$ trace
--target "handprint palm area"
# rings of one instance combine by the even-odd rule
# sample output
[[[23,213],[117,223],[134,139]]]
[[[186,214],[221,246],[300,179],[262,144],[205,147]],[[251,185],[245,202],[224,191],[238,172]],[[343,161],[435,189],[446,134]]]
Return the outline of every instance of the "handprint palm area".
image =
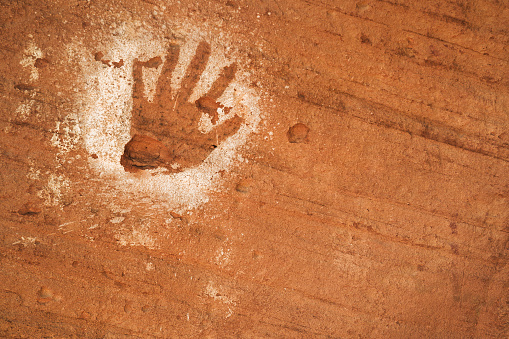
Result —
[[[134,59],[133,72],[134,87],[133,92],[133,104],[131,130],[132,139],[125,145],[124,152],[121,158],[121,163],[126,171],[133,172],[160,167],[167,169],[167,173],[175,173],[200,164],[221,142],[237,132],[243,122],[243,118],[236,116],[218,124],[220,110],[227,115],[231,108],[220,105],[217,101],[235,77],[236,69],[236,64],[224,67],[208,92],[194,103],[188,101],[201,76],[204,72],[211,53],[210,45],[202,41],[198,46],[195,54],[188,67],[180,88],[176,93],[172,93],[171,80],[179,58],[180,46],[175,44],[169,46],[164,64],[161,57],[155,57],[145,62]],[[153,102],[149,102],[144,96],[145,90],[143,79],[143,68],[158,68],[163,63]],[[205,133],[199,130],[200,120],[205,113],[213,126],[211,132]]]

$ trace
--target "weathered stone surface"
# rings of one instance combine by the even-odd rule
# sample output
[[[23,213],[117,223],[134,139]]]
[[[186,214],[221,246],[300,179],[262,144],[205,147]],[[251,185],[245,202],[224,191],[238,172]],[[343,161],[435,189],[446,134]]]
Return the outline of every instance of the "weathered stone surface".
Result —
[[[4,338],[326,338],[508,338],[509,150],[507,4],[502,1],[449,2],[437,1],[320,1],[286,0],[256,2],[212,0],[88,1],[41,0],[37,1],[2,1],[0,9],[0,336]],[[219,125],[209,125],[205,112]],[[223,105],[225,115],[213,115]]]

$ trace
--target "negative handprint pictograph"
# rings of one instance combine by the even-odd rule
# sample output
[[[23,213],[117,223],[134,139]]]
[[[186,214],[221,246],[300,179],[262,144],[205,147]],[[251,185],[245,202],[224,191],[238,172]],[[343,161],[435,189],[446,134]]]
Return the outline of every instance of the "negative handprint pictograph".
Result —
[[[217,147],[226,139],[237,132],[245,119],[230,113],[231,108],[221,105],[218,100],[235,77],[237,67],[235,63],[225,66],[206,94],[194,102],[189,101],[194,89],[205,70],[211,53],[210,43],[203,41],[198,44],[196,52],[188,67],[178,90],[174,91],[171,87],[171,79],[179,60],[180,48],[179,44],[170,44],[164,60],[159,56],[144,61],[135,59],[133,63],[133,105],[131,123],[131,139],[125,146],[120,161],[126,172],[137,172],[141,170],[161,168],[167,173],[175,173],[200,164]],[[153,101],[149,101],[145,94],[143,75],[144,70],[155,69],[162,66]]]

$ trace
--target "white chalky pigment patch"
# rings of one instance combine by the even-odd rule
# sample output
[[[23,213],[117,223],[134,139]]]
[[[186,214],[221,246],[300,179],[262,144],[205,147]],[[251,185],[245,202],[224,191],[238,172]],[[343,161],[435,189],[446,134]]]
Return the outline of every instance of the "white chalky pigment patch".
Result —
[[[30,72],[30,81],[35,81],[39,79],[39,72],[35,65],[37,58],[43,58],[43,54],[41,50],[35,44],[34,40],[29,40],[26,48],[25,48],[23,57],[20,63],[24,68],[28,68]],[[31,35],[29,38],[32,39]]]
[[[125,27],[118,36],[114,36],[110,42],[101,47],[106,59],[114,61],[123,60],[124,65],[118,68],[106,66],[94,59],[93,55],[78,41],[67,47],[70,57],[78,59],[82,72],[83,93],[78,98],[80,105],[79,118],[81,126],[81,134],[85,149],[90,155],[97,154],[97,160],[89,156],[89,164],[100,177],[113,181],[121,193],[131,193],[154,197],[171,206],[174,210],[183,211],[195,208],[208,201],[208,193],[217,189],[220,178],[219,172],[228,172],[235,164],[244,161],[239,152],[240,148],[246,143],[250,134],[256,131],[260,121],[259,97],[255,90],[250,88],[249,73],[245,72],[239,67],[235,78],[218,100],[223,105],[232,108],[228,115],[219,112],[218,124],[224,122],[236,114],[244,118],[244,123],[237,132],[222,143],[199,165],[174,174],[162,174],[159,169],[149,170],[134,174],[126,172],[120,162],[120,158],[124,151],[124,146],[130,140],[133,82],[132,69],[135,58],[142,61],[159,56],[164,60],[169,43],[143,28]],[[183,37],[177,41],[181,46],[178,62],[171,79],[172,93],[178,93],[183,77],[200,41],[207,41],[211,47],[211,54],[205,69],[191,95],[188,101],[193,102],[198,98],[205,95],[224,67],[238,60],[227,58],[225,53],[233,48],[227,41],[217,41],[213,35],[201,32],[194,27],[185,28],[182,24],[177,34]],[[145,99],[152,100],[162,66],[156,69],[144,70]],[[210,117],[204,114],[199,127],[200,132],[210,131]]]

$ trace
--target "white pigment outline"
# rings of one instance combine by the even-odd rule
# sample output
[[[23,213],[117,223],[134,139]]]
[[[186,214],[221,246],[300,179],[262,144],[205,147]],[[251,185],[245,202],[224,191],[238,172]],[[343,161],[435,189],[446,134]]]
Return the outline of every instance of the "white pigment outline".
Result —
[[[107,49],[107,58],[114,61],[123,60],[124,64],[121,68],[108,67],[95,60],[89,51],[84,49],[80,43],[75,43],[69,47],[70,54],[78,55],[83,76],[84,92],[78,99],[81,107],[79,113],[83,140],[86,151],[90,154],[96,154],[98,159],[89,158],[89,164],[100,177],[113,179],[124,193],[134,193],[157,198],[172,206],[176,210],[183,211],[196,208],[208,201],[208,193],[217,189],[219,173],[223,171],[229,171],[233,165],[244,160],[238,151],[247,141],[250,134],[256,132],[261,119],[258,92],[250,87],[249,74],[239,67],[235,78],[218,100],[225,106],[232,108],[229,116],[220,115],[219,124],[235,114],[244,118],[244,123],[237,132],[222,143],[199,165],[174,174],[162,174],[158,169],[146,171],[142,176],[125,172],[119,161],[125,144],[130,138],[133,82],[132,69],[134,59],[147,60],[155,56],[165,56],[167,43],[147,32],[134,34],[132,29],[126,29],[127,33],[113,38]],[[206,39],[198,30],[188,30],[184,37],[177,66],[172,77],[172,93],[176,92],[200,41],[206,40],[210,43],[212,52],[204,71],[189,100],[195,100],[206,93],[223,68],[234,61],[225,57],[225,51],[232,48],[226,43],[220,43],[213,39]],[[150,90],[146,94],[150,100],[162,67],[144,78],[145,86]],[[199,128],[203,131],[209,129],[205,124]]]

